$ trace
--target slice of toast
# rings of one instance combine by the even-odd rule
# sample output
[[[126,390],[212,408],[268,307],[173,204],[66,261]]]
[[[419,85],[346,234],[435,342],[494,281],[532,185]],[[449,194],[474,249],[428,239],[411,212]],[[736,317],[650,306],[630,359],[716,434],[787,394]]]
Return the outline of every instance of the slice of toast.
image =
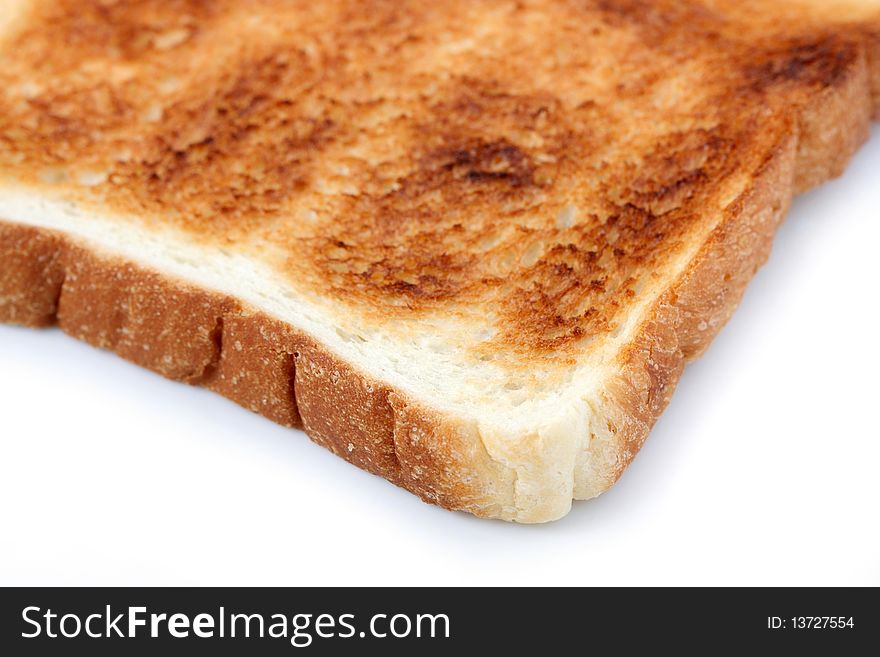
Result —
[[[292,0],[4,0],[0,19],[0,320],[32,326],[51,325],[176,380],[206,386],[281,424],[304,428],[312,439],[359,466],[444,507],[520,522],[548,521],[609,488],[629,464],[669,399],[685,362],[701,353],[731,314],[752,275],[765,259],[793,194],[840,174],[880,109],[880,3],[873,1],[612,0],[303,2]]]

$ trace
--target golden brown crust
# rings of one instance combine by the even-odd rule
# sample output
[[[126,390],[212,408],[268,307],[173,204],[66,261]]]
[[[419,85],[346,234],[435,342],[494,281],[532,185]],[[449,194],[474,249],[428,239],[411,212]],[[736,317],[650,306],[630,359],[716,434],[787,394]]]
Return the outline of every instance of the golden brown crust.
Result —
[[[731,206],[725,219],[712,233],[693,260],[679,278],[655,304],[636,336],[620,353],[618,372],[606,386],[603,403],[610,425],[609,430],[618,442],[619,454],[614,473],[618,478],[641,447],[654,423],[666,407],[687,361],[698,357],[728,320],[739,303],[749,281],[769,256],[775,230],[784,217],[792,197],[797,141],[796,133],[792,132],[777,148],[749,189]]]
[[[868,73],[871,79],[871,89],[873,109],[873,118],[875,121],[880,119],[880,28],[867,32],[867,49]]]
[[[104,255],[53,231],[0,221],[0,321],[32,326],[58,325],[64,331],[95,346],[110,349],[129,360],[169,378],[209,388],[251,410],[287,426],[303,427],[313,440],[351,462],[445,508],[465,510],[481,516],[513,518],[511,474],[490,459],[475,428],[439,413],[358,371],[294,328],[225,296],[197,288],[109,255]]]
[[[835,77],[836,84],[823,89],[794,111],[787,130],[780,131],[780,137],[746,191],[728,208],[725,218],[714,230],[682,274],[657,301],[636,336],[618,355],[619,373],[606,387],[603,409],[609,420],[609,431],[619,447],[614,469],[618,478],[646,440],[649,431],[667,405],[686,363],[699,356],[734,313],[749,281],[769,257],[775,230],[784,218],[794,194],[840,174],[856,150],[867,138],[871,117],[878,109],[872,93],[872,79],[876,80],[864,52]]]

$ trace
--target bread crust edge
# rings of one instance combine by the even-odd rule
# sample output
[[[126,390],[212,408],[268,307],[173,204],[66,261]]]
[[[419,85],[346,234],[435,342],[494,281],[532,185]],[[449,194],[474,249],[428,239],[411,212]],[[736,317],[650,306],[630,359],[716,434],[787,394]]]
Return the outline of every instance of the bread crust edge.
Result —
[[[701,356],[737,308],[751,279],[769,257],[777,227],[782,223],[794,196],[841,174],[860,146],[868,139],[872,119],[880,116],[880,34],[868,34],[855,65],[833,86],[821,90],[791,112],[789,130],[783,134],[749,186],[729,208],[722,222],[716,227],[676,281],[657,299],[635,336],[618,355],[618,374],[610,378],[594,405],[590,441],[605,442],[603,464],[593,467],[607,473],[606,481],[575,483],[575,499],[588,499],[604,492],[619,479],[646,440],[649,432],[667,405],[687,363]]]

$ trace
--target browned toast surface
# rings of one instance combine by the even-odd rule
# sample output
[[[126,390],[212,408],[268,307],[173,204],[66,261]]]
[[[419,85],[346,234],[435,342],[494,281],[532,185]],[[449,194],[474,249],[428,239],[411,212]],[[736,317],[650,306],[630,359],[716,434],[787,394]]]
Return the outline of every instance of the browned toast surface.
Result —
[[[704,223],[726,178],[755,170],[791,125],[786,109],[851,74],[868,36],[805,18],[775,22],[767,2],[742,16],[723,3],[685,2],[256,2],[42,0],[26,8],[22,28],[4,44],[0,120],[0,167],[35,179],[52,180],[126,212],[175,224],[203,239],[222,244],[254,243],[288,276],[356,306],[368,304],[384,316],[475,303],[497,315],[498,337],[480,348],[563,354],[616,327],[643,278]]]
[[[875,3],[764,2],[643,0],[302,2],[294,0],[14,0],[0,38],[0,178],[117,217],[118,222],[257,261],[283,280],[294,296],[327,300],[355,324],[404,334],[439,317],[461,323],[458,363],[492,363],[515,380],[499,384],[537,398],[559,388],[601,350],[612,352],[625,381],[612,380],[603,394],[620,415],[607,423],[624,447],[614,467],[627,463],[664,405],[684,358],[700,353],[728,315],[762,257],[791,194],[839,174],[866,133],[880,96],[880,11]],[[642,363],[644,329],[619,345],[645,308],[677,305],[675,318],[647,317],[660,329],[680,330],[669,365]],[[694,287],[673,288],[688,271],[696,272],[707,297],[693,300]],[[721,262],[738,248],[744,266],[697,267],[700,258]],[[649,372],[647,381],[625,374],[630,367]],[[713,238],[728,251],[710,251]]]

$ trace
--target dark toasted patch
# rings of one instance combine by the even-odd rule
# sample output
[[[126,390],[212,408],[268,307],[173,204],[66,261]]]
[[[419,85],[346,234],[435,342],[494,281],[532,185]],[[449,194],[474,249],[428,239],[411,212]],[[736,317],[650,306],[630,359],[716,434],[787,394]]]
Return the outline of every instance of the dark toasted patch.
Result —
[[[776,46],[770,50],[757,53],[745,67],[746,76],[756,88],[762,89],[775,85],[796,83],[809,85],[830,86],[838,82],[851,68],[858,55],[857,45],[838,36],[829,36],[818,38],[814,36],[807,40],[799,40]]]

